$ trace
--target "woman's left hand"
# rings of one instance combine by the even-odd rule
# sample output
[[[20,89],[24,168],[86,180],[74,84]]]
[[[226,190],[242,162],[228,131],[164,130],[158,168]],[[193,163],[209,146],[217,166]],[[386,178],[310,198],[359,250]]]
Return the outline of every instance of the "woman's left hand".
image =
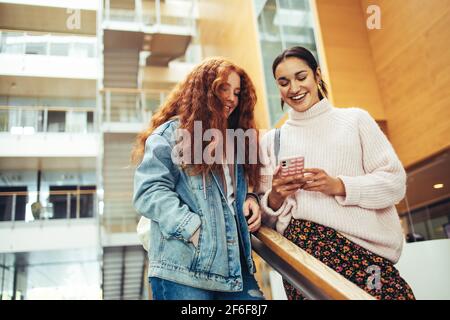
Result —
[[[243,212],[245,216],[246,217],[250,232],[255,232],[260,228],[261,224],[261,216],[259,204],[257,202],[253,197],[250,197],[245,200],[243,207]]]
[[[308,191],[314,191],[321,192],[327,195],[334,196],[345,196],[346,194],[344,185],[341,179],[332,177],[327,174],[324,170],[316,168],[309,168],[302,171],[307,174],[304,178],[306,182],[302,189]]]

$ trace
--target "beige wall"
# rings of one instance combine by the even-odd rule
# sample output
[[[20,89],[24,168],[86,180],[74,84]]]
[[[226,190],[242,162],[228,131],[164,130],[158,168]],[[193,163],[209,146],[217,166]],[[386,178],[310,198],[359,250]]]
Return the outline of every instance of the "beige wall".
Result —
[[[365,108],[378,120],[386,120],[390,139],[402,162],[407,167],[449,146],[450,128],[450,34],[450,0],[432,0],[428,1],[414,0],[315,0],[321,39],[334,102],[338,106],[356,105]],[[370,14],[366,13],[368,5],[378,5],[381,10],[381,29],[369,30],[366,26],[366,21]]]
[[[257,29],[255,13],[253,6],[253,0],[230,0],[226,1],[218,0],[199,0],[199,20],[200,40],[202,47],[204,58],[212,56],[224,56],[245,69],[254,83],[258,99],[256,110],[256,118],[258,127],[263,128],[268,128],[269,122],[266,104],[265,89],[262,60]]]
[[[366,109],[377,120],[385,120],[385,115],[371,53],[371,49],[367,32],[365,17],[362,12],[360,0],[315,0],[317,22],[320,30],[318,47],[324,56],[329,81],[329,85],[332,95],[332,102],[339,107],[348,107],[357,106]]]
[[[370,4],[380,5],[381,13],[381,30],[369,30],[368,34],[376,73],[383,102],[391,140],[404,165],[408,166],[429,156],[448,146],[450,141],[450,14],[450,0],[429,0],[425,1],[417,0],[360,0],[363,10]]]
[[[449,146],[450,128],[450,33],[450,0],[430,0],[425,2],[421,0],[315,0],[315,7],[318,20],[319,40],[318,46],[325,60],[322,64],[330,89],[332,102],[338,107],[359,106],[369,111],[379,123],[386,121],[389,137],[403,164],[407,167]],[[265,102],[264,76],[253,6],[253,1],[230,0],[225,3],[218,0],[200,0],[200,30],[204,56],[221,55],[229,58],[245,68],[255,83],[259,100],[257,108],[258,122],[261,127],[268,127],[268,117]],[[381,13],[381,30],[369,30],[365,24],[369,14],[365,11],[370,4],[380,5]]]

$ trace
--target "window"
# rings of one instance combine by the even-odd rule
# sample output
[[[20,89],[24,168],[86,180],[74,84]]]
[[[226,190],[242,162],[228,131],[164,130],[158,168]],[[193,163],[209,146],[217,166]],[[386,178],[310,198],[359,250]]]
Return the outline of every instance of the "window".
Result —
[[[27,191],[27,186],[7,186],[5,187],[0,187],[0,221],[12,221],[14,217],[14,221],[24,221],[25,219],[26,205],[28,196],[26,195]]]
[[[405,219],[404,224],[407,228],[406,232],[409,234],[413,233],[425,240],[444,239],[448,237],[446,233],[450,222],[450,199],[446,199],[446,200],[424,207],[412,211],[410,215],[406,214],[401,219]]]
[[[281,109],[279,92],[272,75],[272,63],[276,56],[286,49],[295,46],[302,46],[308,49],[318,58],[316,48],[313,25],[313,18],[308,0],[254,0],[256,11],[258,14],[258,25],[260,42],[263,61],[263,67],[266,81],[267,103],[269,111],[270,125],[274,126],[282,117],[287,108]]]

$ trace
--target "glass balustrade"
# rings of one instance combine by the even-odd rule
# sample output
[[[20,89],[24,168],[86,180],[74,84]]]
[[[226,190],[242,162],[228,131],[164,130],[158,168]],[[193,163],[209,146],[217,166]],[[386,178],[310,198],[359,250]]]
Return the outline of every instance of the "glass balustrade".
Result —
[[[153,114],[165,100],[167,93],[166,91],[125,90],[124,90],[105,89],[103,92],[104,98],[103,122],[136,123],[147,123]]]
[[[26,134],[59,132],[74,133],[91,133],[96,132],[96,127],[94,118],[96,113],[94,108],[86,108],[30,107],[0,106],[0,132],[8,132],[12,134]]]
[[[50,186],[48,190],[40,193],[38,202],[38,192],[34,191],[27,191],[27,186],[21,187],[0,187],[0,222],[13,221],[30,221],[56,219],[70,219],[91,218],[95,216],[96,208],[96,187],[92,185],[86,186]]]
[[[97,41],[96,37],[69,35],[59,35],[46,33],[26,32],[22,32],[0,31],[0,54],[31,55],[58,56],[65,57],[88,58],[96,58],[96,51]]]
[[[109,22],[136,23],[142,23],[144,26],[151,27],[157,26],[162,27],[173,27],[186,29],[191,33],[195,33],[195,20],[196,0],[162,1],[158,0],[150,1],[136,1],[129,6],[119,1],[111,0],[104,0],[104,21]]]

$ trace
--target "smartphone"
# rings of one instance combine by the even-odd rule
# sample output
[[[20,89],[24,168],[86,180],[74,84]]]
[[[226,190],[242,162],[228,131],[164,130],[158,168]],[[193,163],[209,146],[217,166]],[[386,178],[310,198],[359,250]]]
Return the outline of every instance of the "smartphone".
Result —
[[[286,177],[298,175],[303,175],[302,171],[304,168],[304,157],[302,156],[298,156],[294,157],[284,158],[280,160],[281,168],[281,177]]]

